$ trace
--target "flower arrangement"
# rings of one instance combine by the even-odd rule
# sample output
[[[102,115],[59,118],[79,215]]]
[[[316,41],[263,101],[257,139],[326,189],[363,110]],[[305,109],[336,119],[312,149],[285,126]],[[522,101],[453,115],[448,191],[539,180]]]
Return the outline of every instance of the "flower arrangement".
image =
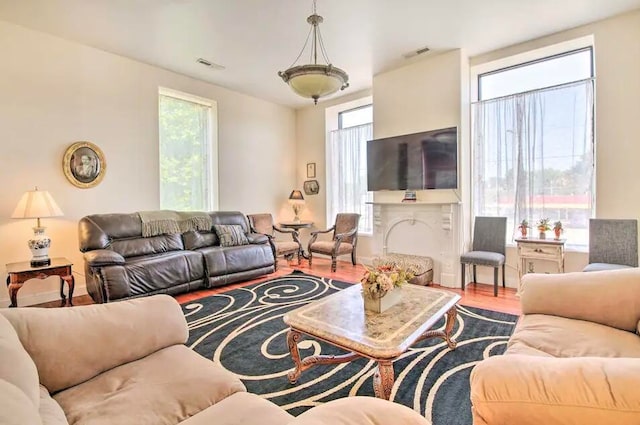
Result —
[[[545,232],[549,230],[551,230],[550,223],[550,219],[548,218],[544,218],[539,220],[536,224],[537,228],[540,232]]]
[[[371,268],[365,266],[366,271],[361,280],[364,295],[380,298],[384,296],[388,292],[409,282],[415,275],[402,265],[394,264],[383,264],[376,264]]]
[[[555,223],[554,221],[553,229],[555,234],[555,238],[556,240],[560,239],[560,236],[563,232],[564,231],[563,226],[561,221],[556,221]]]

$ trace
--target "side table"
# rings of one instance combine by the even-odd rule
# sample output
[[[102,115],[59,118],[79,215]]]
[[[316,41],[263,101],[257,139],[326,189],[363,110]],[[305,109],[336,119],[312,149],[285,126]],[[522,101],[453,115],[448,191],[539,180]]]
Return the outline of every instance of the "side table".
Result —
[[[60,276],[60,288],[61,306],[66,306],[66,298],[64,292],[64,283],[66,282],[68,286],[68,295],[69,305],[72,306],[72,300],[75,283],[74,277],[72,273],[72,262],[66,258],[60,257],[51,259],[51,264],[47,266],[35,267],[31,267],[30,261],[14,263],[10,263],[6,265],[8,276],[6,281],[8,288],[11,304],[9,307],[17,307],[17,294],[26,281],[33,279],[44,279],[50,276]]]
[[[298,222],[294,221],[289,222],[279,222],[280,227],[285,228],[294,229],[298,231],[303,228],[309,228],[313,225],[313,221],[300,221]],[[305,252],[304,248],[301,247],[301,251],[300,253],[303,258],[307,259],[309,258],[308,253]]]
[[[518,288],[518,294],[520,291],[520,280],[525,273],[527,273],[526,266],[527,260],[543,260],[555,262],[557,266],[558,273],[564,273],[564,256],[565,252],[564,247],[566,239],[548,239],[526,238],[516,238],[518,259],[518,271],[519,275]]]

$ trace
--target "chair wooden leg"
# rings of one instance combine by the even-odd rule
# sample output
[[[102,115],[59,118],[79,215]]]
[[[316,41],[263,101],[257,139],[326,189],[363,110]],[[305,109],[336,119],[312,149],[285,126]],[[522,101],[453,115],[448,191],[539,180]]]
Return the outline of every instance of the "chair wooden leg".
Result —
[[[494,297],[497,297],[498,293],[498,267],[494,267]]]
[[[502,282],[503,288],[506,288],[505,273],[505,264],[503,264],[502,267]]]
[[[309,251],[308,258],[309,267],[311,267],[312,263],[312,253],[313,252]]]
[[[465,264],[463,263],[461,263],[461,288],[464,292],[465,288]]]
[[[477,283],[477,273],[476,266],[474,263],[473,268],[473,282],[476,283]]]
[[[351,253],[352,264],[355,266],[356,264],[356,251],[355,246]]]
[[[297,264],[299,267],[301,263],[301,259],[302,255],[300,250],[298,250],[297,255]]]
[[[332,272],[335,272],[337,267],[337,258],[332,256],[331,269]]]

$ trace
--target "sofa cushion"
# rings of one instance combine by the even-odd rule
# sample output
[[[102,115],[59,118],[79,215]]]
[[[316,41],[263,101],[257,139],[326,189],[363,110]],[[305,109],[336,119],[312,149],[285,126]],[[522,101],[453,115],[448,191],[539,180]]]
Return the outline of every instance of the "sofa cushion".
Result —
[[[331,255],[333,250],[335,246],[335,242],[331,241],[317,241],[310,245],[310,250],[324,254]],[[339,246],[338,251],[338,255],[344,254],[352,252],[353,248],[351,244],[343,242]]]
[[[110,304],[92,305],[61,309],[35,308],[5,309],[2,313],[11,323],[26,350],[37,367],[41,382],[49,391],[54,392],[79,384],[121,364],[139,359],[167,346],[184,343],[188,335],[186,321],[179,305],[173,298],[163,295],[156,296]],[[37,382],[34,386],[36,400],[40,400]],[[29,370],[29,365],[21,365],[20,369]],[[12,364],[14,368],[18,369],[17,364]]]
[[[583,272],[591,272],[598,271],[615,270],[629,268],[633,267],[626,265],[615,264],[603,263],[591,263],[584,267]]]
[[[62,406],[71,425],[154,424],[176,424],[234,394],[246,390],[241,381],[223,368],[206,359],[184,345],[175,345],[156,352],[144,358],[116,367],[101,374],[90,380],[54,395],[54,399]]]
[[[39,412],[43,425],[69,425],[64,412],[60,406],[50,395],[48,391],[44,386],[40,385],[40,403]]]
[[[183,283],[201,280],[204,278],[204,265],[201,255],[192,251],[177,251],[167,253],[148,256],[137,257],[128,259],[124,267],[129,285],[129,296],[141,295],[157,290],[171,287],[179,283]]]
[[[223,247],[229,247],[234,246],[245,245],[249,244],[249,242],[242,227],[239,225],[235,225],[214,225],[215,231],[220,241],[220,245]]]
[[[512,346],[516,352],[522,353],[522,347],[517,347],[521,344],[531,348],[556,357],[623,357],[640,358],[640,337],[633,333],[590,322],[564,318],[563,317],[533,314],[521,317],[508,344],[507,354],[512,353]]]
[[[273,403],[264,399],[257,395],[245,392],[237,392],[185,421],[181,425],[266,425],[287,425],[294,417]]]
[[[5,381],[17,387],[31,402],[33,407],[37,408],[39,404],[39,381],[38,372],[35,364],[23,346],[12,324],[0,313],[0,379]],[[0,310],[4,312],[9,310]]]
[[[261,245],[248,245],[224,248],[220,247],[210,247],[201,249],[197,251],[204,256],[209,276],[218,276],[241,272],[264,267],[273,266],[274,262],[273,254],[270,245],[265,244]]]
[[[190,231],[192,232],[187,232],[182,235],[184,245],[186,250],[194,250],[205,247],[209,246],[213,246],[218,244],[218,240],[217,236],[215,232],[210,232]]]
[[[141,238],[120,239],[111,241],[110,248],[124,257],[132,257],[156,254],[174,251],[179,251],[184,249],[181,234],[171,234]]]
[[[0,424],[5,425],[42,425],[38,410],[33,404],[32,400],[19,388],[13,384],[1,378],[0,379]]]

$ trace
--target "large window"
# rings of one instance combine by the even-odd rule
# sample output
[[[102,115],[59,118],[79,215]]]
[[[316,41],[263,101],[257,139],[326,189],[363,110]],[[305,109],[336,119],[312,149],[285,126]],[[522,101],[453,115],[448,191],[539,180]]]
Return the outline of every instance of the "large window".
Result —
[[[594,198],[594,153],[593,132],[594,86],[591,49],[582,49],[478,76],[479,101],[473,105],[473,136],[474,212],[476,216],[507,216],[509,225],[509,241],[516,233],[517,224],[526,218],[534,229],[530,232],[536,236],[535,221],[547,217],[553,222],[562,220],[568,245],[583,247],[588,246],[588,223],[593,214]]]
[[[217,156],[214,147],[214,131],[215,103],[201,99],[167,90],[161,90],[159,98],[160,182],[160,205],[161,209],[209,211],[217,207],[217,186],[216,182],[217,166]]]
[[[363,233],[372,233],[372,206],[365,203],[372,200],[372,193],[367,191],[367,167],[366,142],[372,139],[372,105],[364,106],[340,112],[338,116],[338,129],[330,133],[330,174],[331,190],[328,205],[328,222],[333,222],[337,213],[346,212],[360,213],[359,231]]]

